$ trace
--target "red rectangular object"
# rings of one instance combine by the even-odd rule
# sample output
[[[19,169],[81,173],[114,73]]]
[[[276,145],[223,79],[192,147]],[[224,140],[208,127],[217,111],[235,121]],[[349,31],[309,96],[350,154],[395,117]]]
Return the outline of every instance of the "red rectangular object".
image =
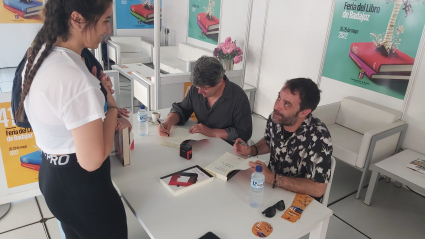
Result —
[[[391,72],[398,71],[411,72],[414,64],[414,59],[396,48],[395,55],[390,57],[386,57],[376,50],[375,44],[372,42],[356,42],[351,44],[350,49],[355,55],[370,67],[370,68],[378,73],[383,72]]]
[[[209,19],[207,18],[205,13],[199,13],[197,16],[197,20],[199,20],[199,21],[208,31],[216,29],[220,28],[219,27],[219,21],[213,14],[212,19]]]
[[[154,16],[154,6],[150,9],[145,8],[143,4],[138,4],[130,6],[130,10],[147,19],[153,18]]]
[[[25,163],[21,163],[21,166],[24,167],[38,171],[39,171],[40,167],[39,165]]]

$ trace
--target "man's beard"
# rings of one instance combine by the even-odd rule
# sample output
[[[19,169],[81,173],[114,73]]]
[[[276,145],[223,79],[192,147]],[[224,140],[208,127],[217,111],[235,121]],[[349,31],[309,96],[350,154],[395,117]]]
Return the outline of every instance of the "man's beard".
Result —
[[[297,122],[297,118],[299,113],[299,111],[293,115],[291,116],[285,116],[279,112],[275,110],[273,112],[282,117],[279,119],[275,119],[273,114],[272,119],[272,121],[276,124],[280,124],[284,126],[293,126]]]

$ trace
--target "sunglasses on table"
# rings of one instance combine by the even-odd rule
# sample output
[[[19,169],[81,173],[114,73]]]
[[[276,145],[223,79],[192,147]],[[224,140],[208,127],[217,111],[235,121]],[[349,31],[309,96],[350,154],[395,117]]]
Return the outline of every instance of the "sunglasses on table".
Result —
[[[276,209],[280,211],[283,211],[285,209],[285,205],[283,200],[279,200],[275,205],[269,207],[262,212],[266,217],[271,218],[276,215]]]

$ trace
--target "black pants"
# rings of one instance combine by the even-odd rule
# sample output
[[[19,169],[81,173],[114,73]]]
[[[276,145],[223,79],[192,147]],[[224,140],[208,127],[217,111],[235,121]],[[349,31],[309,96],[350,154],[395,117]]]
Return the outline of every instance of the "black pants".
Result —
[[[127,225],[125,212],[123,204],[117,192],[113,186],[110,173],[110,161],[109,156],[104,162],[100,168],[95,171],[91,172],[86,171],[79,165],[75,154],[64,155],[60,156],[53,156],[43,153],[41,166],[39,173],[39,185],[42,193],[50,210],[53,214],[61,223],[67,239],[72,239],[76,238],[80,239],[127,239]]]

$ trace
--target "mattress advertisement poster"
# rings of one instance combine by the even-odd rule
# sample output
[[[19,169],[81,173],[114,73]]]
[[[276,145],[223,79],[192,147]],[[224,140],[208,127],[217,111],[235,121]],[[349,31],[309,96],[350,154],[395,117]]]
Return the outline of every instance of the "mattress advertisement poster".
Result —
[[[219,35],[220,27],[220,18],[221,0],[189,0],[188,37],[208,43],[216,45],[218,44]]]
[[[117,29],[153,29],[155,20],[154,17],[154,10],[156,6],[154,6],[154,0],[115,0],[116,20],[116,25]],[[162,1],[160,1],[160,5],[162,5]],[[158,7],[161,9],[161,6]]]
[[[41,23],[43,22],[40,15],[41,11],[44,6],[43,1],[41,0],[24,1],[18,0],[0,0],[0,23],[6,23],[17,24],[26,23],[24,24],[33,23]]]
[[[2,161],[8,189],[32,183],[38,182],[38,174],[41,162],[41,152],[36,145],[34,134],[31,129],[20,128],[16,126],[12,117],[11,102],[0,103],[0,149],[1,153],[0,162]]]
[[[412,71],[425,23],[425,0],[360,0],[352,1],[336,0],[335,7],[322,76],[400,99],[404,98]]]

